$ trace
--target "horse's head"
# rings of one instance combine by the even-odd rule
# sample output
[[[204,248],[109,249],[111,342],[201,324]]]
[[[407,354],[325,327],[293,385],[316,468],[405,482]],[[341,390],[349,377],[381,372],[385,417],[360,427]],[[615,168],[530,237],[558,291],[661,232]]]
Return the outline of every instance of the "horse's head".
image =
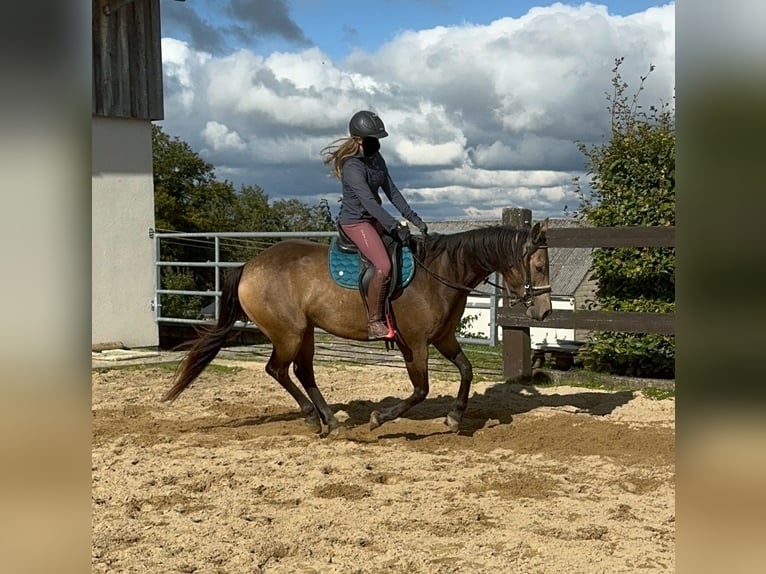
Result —
[[[535,224],[524,245],[521,258],[507,272],[503,273],[506,285],[514,292],[527,308],[526,313],[528,317],[537,320],[542,320],[550,313],[551,309],[549,260],[546,239],[546,234],[548,227],[548,219]]]

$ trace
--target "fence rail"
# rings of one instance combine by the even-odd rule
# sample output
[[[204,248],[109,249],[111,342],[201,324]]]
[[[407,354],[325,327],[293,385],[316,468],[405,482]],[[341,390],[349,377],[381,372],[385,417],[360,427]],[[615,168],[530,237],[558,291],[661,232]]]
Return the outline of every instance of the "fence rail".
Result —
[[[561,228],[550,228],[547,233],[547,242],[549,246],[554,247],[576,248],[581,247],[675,247],[675,228],[671,226],[623,226],[621,227],[610,227],[588,228],[581,227]]]

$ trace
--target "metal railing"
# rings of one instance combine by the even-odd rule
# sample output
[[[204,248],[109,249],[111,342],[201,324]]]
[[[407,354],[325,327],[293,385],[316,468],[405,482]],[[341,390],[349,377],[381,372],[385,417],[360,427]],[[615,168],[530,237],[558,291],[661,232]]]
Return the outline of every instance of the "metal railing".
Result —
[[[307,239],[329,239],[337,236],[337,232],[205,232],[194,233],[174,232],[152,232],[150,234],[154,241],[155,291],[153,306],[155,321],[159,323],[202,324],[209,324],[212,319],[218,320],[220,303],[222,271],[242,265],[244,261],[222,261],[222,242],[235,240],[280,239],[296,238]],[[162,288],[162,268],[171,267],[183,269],[207,268],[214,270],[213,289],[203,290],[170,289]],[[501,297],[493,286],[486,294],[476,294],[469,297],[463,317],[470,316],[472,309],[489,310],[489,326],[487,338],[471,337],[457,337],[461,343],[479,344],[493,346],[498,342],[497,308]],[[213,313],[211,318],[202,318],[202,307],[198,318],[163,316],[163,297],[172,295],[187,297],[200,297],[214,299]],[[197,242],[208,249],[212,248],[213,257],[204,261],[190,261],[162,260],[163,242]],[[258,328],[250,323],[237,322],[236,326],[247,328]],[[493,283],[498,284],[498,278],[495,274],[490,278]]]

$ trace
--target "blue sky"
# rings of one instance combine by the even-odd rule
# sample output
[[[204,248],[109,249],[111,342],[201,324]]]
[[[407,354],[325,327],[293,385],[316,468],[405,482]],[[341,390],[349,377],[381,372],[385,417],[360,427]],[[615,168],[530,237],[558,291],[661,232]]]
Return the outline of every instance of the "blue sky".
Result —
[[[499,18],[523,16],[532,8],[553,4],[531,1],[467,0],[380,0],[376,3],[357,0],[267,0],[248,4],[261,4],[265,15],[259,20],[261,24],[250,27],[247,36],[227,35],[222,31],[228,26],[239,26],[249,29],[243,20],[238,21],[236,9],[228,8],[229,3],[221,0],[188,0],[163,7],[164,14],[163,31],[173,37],[192,40],[188,14],[193,3],[192,11],[203,21],[221,31],[221,36],[207,46],[208,49],[245,48],[260,54],[293,49],[300,46],[317,45],[333,59],[345,58],[354,48],[371,52],[403,31],[425,29],[440,26],[450,27],[467,24],[486,25]],[[670,3],[666,2],[625,0],[596,3],[606,6],[610,14],[623,16]],[[258,5],[242,9],[253,15],[259,11]],[[185,12],[188,18],[179,15]]]
[[[391,135],[381,143],[394,180],[425,220],[498,217],[503,206],[530,207],[536,216],[562,217],[565,205],[577,207],[572,178],[581,174],[583,161],[575,142],[598,143],[609,128],[604,92],[609,89],[615,57],[626,57],[621,69],[623,79],[635,87],[651,65],[656,65],[642,95],[648,105],[672,101],[675,81],[675,7],[673,3],[628,1],[585,4],[447,0],[381,0],[374,2],[335,0],[202,0],[181,2],[162,0],[162,21],[165,86],[165,118],[160,124],[167,133],[181,137],[215,167],[219,176],[240,184],[259,184],[271,198],[296,198],[311,205],[325,198],[335,210],[340,184],[329,177],[318,153],[323,146],[346,133],[348,118],[359,109],[373,109],[381,115]]]

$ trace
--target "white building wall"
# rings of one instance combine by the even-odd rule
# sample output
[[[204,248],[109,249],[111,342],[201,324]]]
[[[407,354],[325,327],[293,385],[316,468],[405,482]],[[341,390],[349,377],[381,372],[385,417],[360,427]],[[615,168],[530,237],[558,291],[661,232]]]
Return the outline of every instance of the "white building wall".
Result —
[[[151,306],[154,293],[153,243],[148,230],[154,226],[153,181],[151,139],[151,122],[144,120],[109,118],[93,116],[92,121],[92,343],[120,342],[129,347],[153,347],[159,344],[158,329]]]
[[[575,329],[540,327],[530,327],[530,339],[532,348],[561,346],[563,348],[569,348],[575,339]],[[463,314],[463,318],[471,316],[475,317],[468,330],[472,333],[484,338],[489,339],[491,327],[491,315],[489,309],[479,308],[472,308],[467,306]],[[551,296],[552,309],[574,310],[575,301],[573,297],[559,296]],[[489,302],[488,298],[469,296],[468,303],[485,305]],[[498,327],[497,340],[502,341],[502,328]],[[498,305],[502,307],[502,298],[498,298]]]
[[[536,327],[530,327],[530,339],[532,348],[554,348],[558,347],[564,350],[570,350],[575,340],[575,330],[566,328]],[[552,309],[569,310],[574,310],[575,306],[575,302],[574,297],[556,296],[552,296],[551,301]]]

